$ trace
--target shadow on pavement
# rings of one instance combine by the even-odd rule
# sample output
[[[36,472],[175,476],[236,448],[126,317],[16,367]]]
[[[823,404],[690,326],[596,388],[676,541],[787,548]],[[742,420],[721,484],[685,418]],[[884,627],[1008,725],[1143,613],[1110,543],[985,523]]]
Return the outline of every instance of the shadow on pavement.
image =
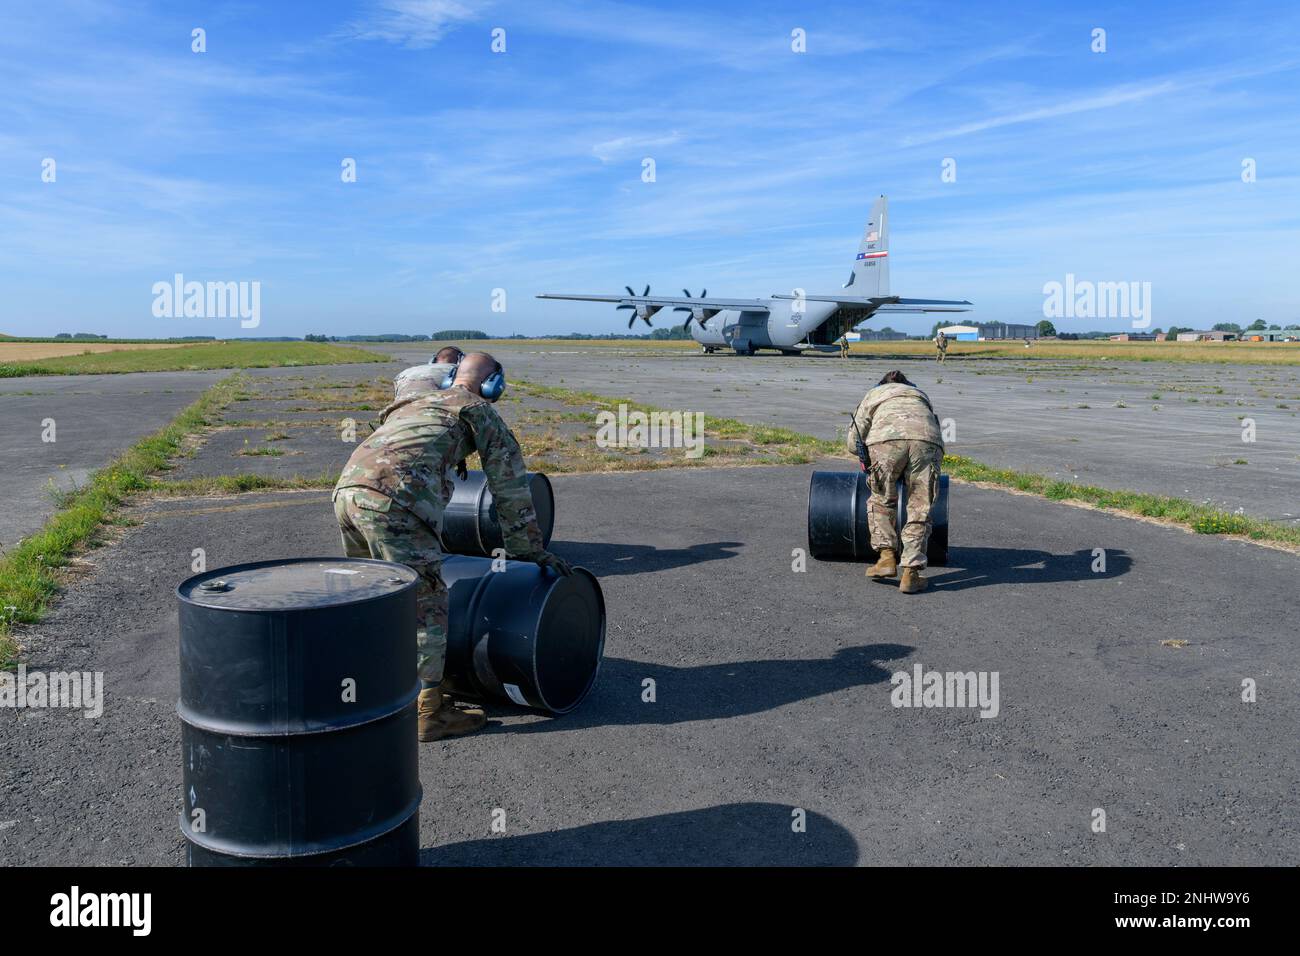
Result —
[[[735,549],[743,546],[741,542],[724,541],[692,545],[686,548],[662,549],[647,545],[553,541],[550,548],[573,564],[586,568],[598,577],[635,574],[670,569],[739,556]]]
[[[517,734],[577,730],[596,726],[663,725],[708,720],[719,720],[763,712],[841,690],[889,681],[890,672],[877,663],[905,658],[915,649],[904,645],[880,644],[838,650],[832,657],[812,660],[760,660],[681,667],[606,657],[592,693],[576,711],[566,716],[507,727],[494,723],[492,732]],[[486,707],[492,717],[517,712],[489,702]],[[647,677],[654,680],[654,702],[643,701]]]
[[[1067,554],[1052,554],[1045,551],[1028,549],[972,548],[951,548],[947,568],[943,573],[935,573],[935,568],[927,575],[934,590],[955,591],[976,587],[1003,584],[1041,584],[1058,582],[1104,580],[1124,575],[1132,569],[1132,557],[1123,549],[1105,549],[1105,570],[1094,571],[1093,566],[1097,559],[1090,548]]]
[[[795,807],[773,803],[743,802],[627,820],[601,822],[552,832],[516,836],[502,835],[420,850],[421,866],[545,866],[578,865],[636,866],[849,866],[858,862],[858,846],[852,834],[832,819],[808,809],[804,821],[806,832],[794,832]]]

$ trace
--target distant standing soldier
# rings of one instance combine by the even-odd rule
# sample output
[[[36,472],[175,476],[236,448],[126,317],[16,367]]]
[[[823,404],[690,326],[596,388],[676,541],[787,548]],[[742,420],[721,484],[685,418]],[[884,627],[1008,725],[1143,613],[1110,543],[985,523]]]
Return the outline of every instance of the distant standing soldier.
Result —
[[[847,332],[840,337],[838,341],[840,349],[840,354],[841,358],[849,358],[849,342]]]
[[[943,330],[939,330],[935,339],[937,350],[937,360],[941,363],[945,362],[949,342],[948,338]]]
[[[930,511],[938,493],[941,466],[944,450],[939,422],[925,393],[908,381],[901,371],[889,371],[866,395],[855,412],[847,438],[849,450],[858,454],[858,440],[863,444],[869,491],[868,522],[872,547],[880,554],[877,562],[866,569],[868,578],[892,578],[898,573],[900,549],[902,573],[899,590],[909,594],[924,590],[929,583],[920,573],[927,565],[927,549],[931,526]],[[907,488],[907,514],[901,537],[895,526],[897,506],[897,484],[901,479]]]
[[[348,557],[369,557],[406,564],[418,573],[417,669],[421,684],[418,706],[418,732],[421,743],[474,732],[486,723],[481,708],[458,707],[442,691],[448,620],[448,590],[439,573],[443,556],[440,538],[443,514],[453,490],[450,472],[477,450],[496,504],[508,557],[534,562],[563,575],[573,573],[566,561],[544,550],[527,479],[526,467],[518,443],[482,391],[498,375],[504,388],[503,367],[491,356],[482,352],[466,354],[457,369],[453,384],[447,389],[422,390],[397,399],[380,414],[380,427],[354,450],[336,485],[332,499]]]

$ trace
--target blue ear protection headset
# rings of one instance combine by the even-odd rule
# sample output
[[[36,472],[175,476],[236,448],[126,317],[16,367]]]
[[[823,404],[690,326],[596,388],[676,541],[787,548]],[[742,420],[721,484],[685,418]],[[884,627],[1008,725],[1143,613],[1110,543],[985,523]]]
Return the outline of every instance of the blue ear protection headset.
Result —
[[[498,361],[495,371],[482,382],[480,389],[482,396],[489,401],[496,401],[505,392],[506,382],[502,366]]]
[[[498,361],[494,372],[484,379],[480,386],[482,397],[489,401],[496,401],[505,392],[506,384],[503,367]],[[441,388],[446,389],[453,385],[459,366],[459,361],[444,378]]]

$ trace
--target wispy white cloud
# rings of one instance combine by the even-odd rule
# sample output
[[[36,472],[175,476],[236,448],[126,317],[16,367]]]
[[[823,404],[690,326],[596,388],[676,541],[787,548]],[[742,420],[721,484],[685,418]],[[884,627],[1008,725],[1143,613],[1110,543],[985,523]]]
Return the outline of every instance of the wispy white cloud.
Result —
[[[679,132],[673,131],[666,135],[656,136],[643,136],[631,135],[603,141],[592,145],[592,154],[603,163],[607,163],[616,158],[625,158],[630,155],[643,153],[647,150],[665,146],[670,146],[682,142],[683,138]]]
[[[1112,54],[1090,58],[1076,23],[1063,14],[1015,24],[956,6],[890,3],[862,10],[635,2],[496,3],[374,3],[342,15],[331,5],[223,7],[209,19],[209,54],[194,56],[175,20],[118,7],[52,1],[0,15],[0,148],[0,325],[13,332],[16,315],[56,323],[19,331],[60,331],[76,315],[94,316],[96,331],[162,335],[141,318],[141,288],[172,271],[264,281],[283,331],[355,331],[355,321],[426,331],[432,314],[482,322],[495,332],[612,328],[606,311],[535,302],[538,290],[600,291],[631,282],[743,295],[840,286],[872,198],[883,191],[894,201],[895,287],[904,293],[973,298],[990,319],[1039,307],[1041,283],[1058,272],[1156,279],[1197,318],[1294,300],[1284,259],[1300,231],[1300,182],[1284,177],[1300,147],[1295,54],[1286,45],[1287,8],[1265,0],[1257,21],[1225,15],[1188,25],[1157,5],[1140,25],[1111,22]],[[509,54],[497,55],[462,27],[490,17],[510,32]],[[1237,174],[1244,156],[1259,159],[1260,182],[1243,184]],[[1216,229],[1216,270],[1204,269],[1206,223]],[[58,184],[39,182],[42,156],[59,159]],[[490,313],[491,288],[510,290],[508,314]],[[789,31],[808,29],[809,54],[789,50]],[[939,181],[941,158],[958,159],[958,182]],[[358,182],[340,182],[341,158],[357,158]],[[657,182],[641,182],[641,158],[656,158]],[[1215,24],[1232,21],[1227,49],[1214,45]],[[396,53],[436,44],[437,56]]]
[[[372,0],[365,15],[347,24],[341,32],[345,36],[360,40],[379,40],[411,48],[427,48],[437,43],[448,32],[463,23],[476,19],[492,3],[470,0]]]

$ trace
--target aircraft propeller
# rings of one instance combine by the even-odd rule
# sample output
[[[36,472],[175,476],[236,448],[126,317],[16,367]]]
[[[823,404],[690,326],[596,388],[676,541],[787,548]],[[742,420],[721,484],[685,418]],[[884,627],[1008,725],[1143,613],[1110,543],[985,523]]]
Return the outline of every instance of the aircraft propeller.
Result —
[[[634,314],[630,317],[627,328],[631,329],[638,317],[646,322],[647,326],[652,326],[648,315],[639,310],[637,306],[630,304],[621,304],[616,307],[616,310],[632,309]],[[624,286],[630,297],[637,297],[637,295],[630,286]],[[648,283],[640,297],[648,297],[650,293],[650,286]]]
[[[683,311],[688,313],[683,324],[683,329],[688,331],[689,325],[693,318],[698,322],[702,330],[706,328],[707,318],[701,313],[696,319],[694,307],[684,306],[674,307],[674,311]],[[683,293],[686,298],[693,298],[688,289],[683,289]],[[707,289],[703,289],[699,297],[702,299],[707,297]]]

